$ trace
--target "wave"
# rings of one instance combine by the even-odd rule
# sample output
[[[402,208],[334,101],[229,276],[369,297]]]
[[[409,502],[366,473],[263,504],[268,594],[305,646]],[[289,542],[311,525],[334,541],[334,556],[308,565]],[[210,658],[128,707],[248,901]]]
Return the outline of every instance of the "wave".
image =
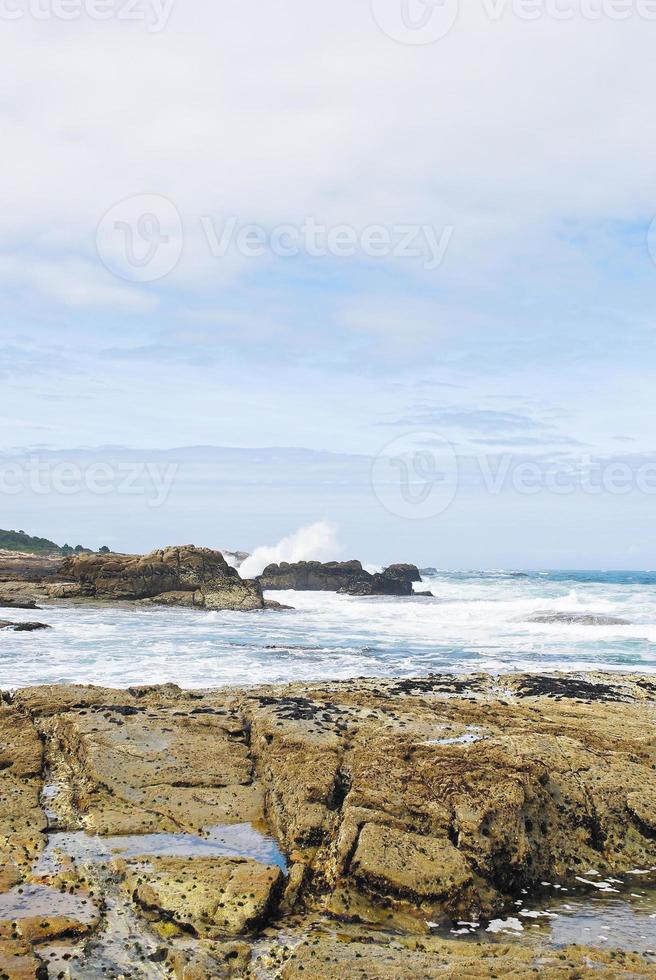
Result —
[[[240,565],[241,578],[251,578],[261,574],[265,567],[270,563],[293,562],[308,560],[329,560],[335,558],[338,552],[336,535],[337,529],[335,525],[324,520],[304,527],[285,537],[273,546],[260,546]]]

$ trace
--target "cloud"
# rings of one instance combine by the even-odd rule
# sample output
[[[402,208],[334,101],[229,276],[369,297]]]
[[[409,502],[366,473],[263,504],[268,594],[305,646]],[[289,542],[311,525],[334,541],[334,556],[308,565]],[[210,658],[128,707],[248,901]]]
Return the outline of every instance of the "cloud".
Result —
[[[481,409],[463,409],[461,410],[436,410],[420,411],[392,421],[377,423],[380,425],[396,427],[440,427],[449,429],[454,428],[467,432],[499,434],[521,430],[530,431],[549,428],[546,423],[528,416],[515,413]]]
[[[69,310],[111,310],[127,314],[149,312],[155,310],[159,302],[155,296],[145,294],[115,279],[94,261],[87,259],[70,258],[64,254],[46,260],[32,250],[22,250],[16,253],[0,255],[0,281],[6,289],[16,290],[30,300],[35,296],[51,307],[62,307]]]
[[[393,42],[378,29],[367,5],[337,0],[325,11],[299,1],[261,6],[255,18],[245,4],[229,8],[205,0],[193,6],[177,4],[167,28],[155,36],[143,25],[110,20],[80,24],[59,20],[7,23],[2,40],[2,71],[15,94],[4,115],[3,176],[6,198],[0,247],[17,254],[28,242],[43,262],[46,249],[66,279],[67,254],[96,265],[95,232],[99,220],[117,201],[135,194],[161,194],[174,203],[185,225],[185,250],[177,270],[162,283],[134,288],[143,298],[164,293],[172,286],[216,297],[216,287],[265,275],[342,276],[345,269],[378,269],[386,278],[390,308],[370,316],[365,309],[340,312],[339,323],[359,333],[389,335],[405,328],[394,311],[413,290],[440,289],[441,317],[430,306],[408,318],[425,340],[439,341],[443,327],[452,328],[443,303],[463,310],[480,293],[492,297],[518,280],[545,289],[557,276],[568,290],[588,291],[600,281],[593,251],[609,254],[633,245],[625,227],[646,229],[656,205],[653,196],[653,142],[643,120],[648,117],[654,78],[649,32],[637,15],[624,22],[539,19],[535,24],[510,15],[497,23],[486,18],[484,4],[467,5],[448,38],[422,50]],[[302,262],[248,259],[234,251],[219,260],[210,255],[199,219],[208,215],[220,224],[231,216],[266,226],[301,223],[308,214],[328,225],[343,223],[355,228],[404,222],[456,228],[444,265],[436,274],[407,259]],[[131,301],[125,286],[108,293],[97,283],[60,286],[46,274],[36,277],[36,288],[65,307],[114,302],[124,312]],[[58,106],[46,105],[40,95],[57,76]],[[121,73],[113,75],[115,46],[123,52]],[[560,72],[553,73],[553,49],[559,50]]]

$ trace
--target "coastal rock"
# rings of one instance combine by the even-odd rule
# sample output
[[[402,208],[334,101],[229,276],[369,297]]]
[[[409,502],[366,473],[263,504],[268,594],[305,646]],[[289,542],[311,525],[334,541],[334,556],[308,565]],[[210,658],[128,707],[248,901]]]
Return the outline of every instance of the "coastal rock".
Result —
[[[5,583],[9,583],[13,586],[17,583],[42,583],[52,580],[57,576],[61,563],[60,558],[14,552],[0,551],[0,584],[5,590]]]
[[[5,608],[31,610],[36,610],[40,607],[37,606],[36,599],[28,594],[19,594],[14,590],[4,589],[0,589],[0,608]]]
[[[33,954],[31,946],[24,941],[0,939],[0,976],[6,977],[12,980],[47,980],[48,974],[46,966]]]
[[[37,622],[15,622],[0,620],[0,630],[10,630],[16,632],[31,632],[43,630],[51,628],[50,625]]]
[[[473,909],[492,915],[508,905],[516,894],[538,887],[540,881],[566,881],[588,866],[611,875],[656,862],[656,841],[644,820],[655,785],[656,738],[653,734],[656,711],[637,683],[607,677],[597,682],[557,676],[558,701],[531,694],[534,677],[504,678],[504,688],[518,691],[518,697],[502,698],[494,694],[490,678],[356,681],[338,685],[296,685],[269,697],[258,693],[248,710],[252,750],[267,791],[269,817],[287,848],[308,865],[318,887],[330,892],[329,908],[341,914],[354,904],[353,893],[367,894],[370,907],[393,909],[399,915],[467,917]],[[640,801],[630,790],[642,786]]]
[[[603,626],[620,626],[631,625],[630,621],[625,619],[601,614],[568,612],[547,612],[536,614],[529,618],[528,622],[539,624],[557,624]]]
[[[457,848],[449,840],[439,840],[373,823],[367,823],[361,830],[351,864],[350,873],[358,884],[377,888],[380,882],[397,894],[413,898],[438,899],[456,895],[472,882],[472,872],[470,866]]]
[[[34,726],[29,719],[11,707],[0,702],[0,870],[0,893],[7,891],[20,880],[22,875],[44,843],[41,831],[45,829],[47,821],[40,804],[41,776],[43,768],[43,745]]]
[[[656,833],[656,789],[652,788],[631,793],[627,798],[627,805],[631,813],[645,829],[648,833]]]
[[[614,950],[610,952],[574,946],[559,950],[544,949],[540,944],[460,942],[429,936],[420,937],[378,932],[373,935],[361,927],[340,923],[338,932],[319,922],[313,926],[309,924],[300,942],[293,942],[284,950],[273,949],[268,966],[279,970],[275,975],[284,980],[332,980],[339,977],[355,980],[467,980],[509,977],[515,980],[528,980],[539,975],[547,980],[614,980],[625,975],[635,980],[656,976],[656,966],[638,955]],[[287,932],[283,940],[291,940]]]
[[[60,566],[60,577],[78,582],[83,595],[90,598],[110,600],[160,600],[166,604],[199,606],[208,609],[231,609],[248,610],[264,608],[261,587],[255,581],[241,579],[237,571],[227,563],[220,552],[190,545],[163,549],[144,555],[82,554],[66,559]]]
[[[243,978],[252,976],[249,967],[251,956],[251,948],[248,942],[241,940],[214,942],[205,940],[194,942],[193,947],[177,945],[165,948],[166,956],[165,961],[172,970],[176,980],[205,980],[219,978]]]
[[[10,894],[23,880],[42,882],[46,819],[38,797],[46,780],[57,789],[46,802],[58,832],[46,852],[49,860],[82,834],[125,835],[167,833],[168,838],[129,839],[130,855],[105,861],[88,889],[92,906],[108,910],[102,923],[92,914],[93,940],[77,947],[79,976],[112,944],[128,957],[135,943],[122,941],[121,922],[154,962],[165,964],[183,978],[211,976],[352,977],[368,978],[489,976],[616,977],[656,977],[656,966],[636,954],[580,946],[553,950],[530,917],[510,943],[495,934],[488,943],[444,939],[455,921],[481,922],[520,915],[546,882],[574,889],[614,876],[616,889],[647,888],[656,862],[653,816],[656,794],[656,684],[637,674],[534,675],[385,678],[190,692],[171,684],[115,690],[85,686],[53,686],[16,691],[0,709],[0,867],[0,890]],[[290,866],[287,879],[267,850],[262,864],[247,853],[237,857],[204,854],[204,828],[252,822],[275,836]],[[47,916],[26,909],[23,920],[39,919],[34,932],[13,930],[6,937],[23,957],[47,939],[45,921],[60,929],[59,916],[85,921],[55,903],[75,882],[62,874],[48,881],[55,897]],[[138,961],[123,961],[109,975],[142,975]],[[189,840],[193,858],[161,851]]]
[[[372,574],[363,569],[361,562],[354,560],[345,562],[333,562],[303,561],[295,563],[284,562],[267,566],[259,578],[260,585],[266,590],[331,591],[358,596],[388,595],[393,596],[410,596],[413,592],[413,582],[420,581],[421,577],[418,569],[413,565],[392,565],[380,573]]]
[[[126,885],[137,904],[157,917],[175,925],[182,931],[193,931],[197,936],[210,939],[225,936],[237,936],[250,932],[267,921],[274,911],[282,889],[283,875],[280,868],[237,858],[169,858],[165,857],[129,864]]]
[[[2,558],[0,556],[0,608],[39,609],[39,601],[46,600],[49,596],[49,592],[53,587],[52,583],[53,579],[49,577],[36,581],[26,581],[20,578],[13,580],[9,577],[12,573],[11,569],[6,568]]]
[[[76,709],[56,715],[43,725],[61,752],[81,825],[92,831],[106,835],[185,831],[193,833],[205,826],[263,819],[263,789],[253,781],[253,767],[245,741],[245,733],[241,718],[228,710],[204,711],[196,702],[158,701],[156,708],[148,706],[148,696],[140,698],[126,692],[114,699],[101,689],[88,689],[89,697],[75,696]]]

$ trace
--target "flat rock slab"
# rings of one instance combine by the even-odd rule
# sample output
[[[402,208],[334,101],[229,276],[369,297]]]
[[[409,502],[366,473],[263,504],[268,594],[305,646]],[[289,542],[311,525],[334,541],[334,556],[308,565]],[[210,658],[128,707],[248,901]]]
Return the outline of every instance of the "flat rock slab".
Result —
[[[472,874],[469,864],[455,846],[449,842],[368,822],[362,829],[351,865],[351,873],[355,879],[365,885],[371,883],[375,888],[382,882],[400,894],[405,894],[409,897],[436,899],[457,893],[472,882]]]
[[[279,867],[236,859],[176,858],[155,858],[134,868],[132,861],[128,865],[126,886],[141,907],[184,931],[192,930],[195,935],[207,938],[244,935],[263,924],[275,909],[282,887],[284,876]]]
[[[641,957],[628,953],[611,954],[574,947],[561,952],[548,952],[514,944],[483,945],[472,943],[447,942],[437,939],[408,940],[403,937],[384,937],[375,945],[366,934],[354,935],[345,929],[335,937],[322,932],[310,935],[294,949],[282,964],[277,976],[284,980],[334,980],[341,977],[356,980],[460,980],[467,978],[511,977],[515,980],[529,980],[538,976],[553,980],[614,980],[623,975],[637,979],[656,976],[656,965],[648,964]]]
[[[263,819],[263,791],[253,778],[253,767],[240,717],[227,712],[195,713],[195,703],[180,703],[154,708],[132,703],[128,694],[120,704],[100,696],[99,702],[63,713],[51,722],[50,732],[64,750],[78,810],[87,829],[106,835],[181,831],[196,832],[202,827],[225,823],[250,822]]]

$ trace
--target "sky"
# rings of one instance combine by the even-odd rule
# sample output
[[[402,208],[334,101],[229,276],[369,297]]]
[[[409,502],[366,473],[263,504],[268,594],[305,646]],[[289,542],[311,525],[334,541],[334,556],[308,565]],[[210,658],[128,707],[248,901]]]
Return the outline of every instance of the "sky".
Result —
[[[329,556],[463,568],[653,568],[656,439],[653,434],[656,272],[655,5],[646,0],[460,0],[337,0],[323,6],[291,0],[252,4],[189,0],[2,0],[0,14],[2,220],[0,242],[0,527],[19,528],[67,542],[137,551],[183,541],[252,551],[320,521],[334,529]]]

